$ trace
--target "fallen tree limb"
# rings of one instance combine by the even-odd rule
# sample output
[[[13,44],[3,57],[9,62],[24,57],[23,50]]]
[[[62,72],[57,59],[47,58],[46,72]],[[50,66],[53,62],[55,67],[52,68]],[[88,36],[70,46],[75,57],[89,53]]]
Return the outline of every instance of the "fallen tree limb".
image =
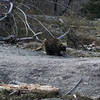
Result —
[[[42,42],[38,37],[34,31],[33,31],[28,22],[28,20],[27,16],[23,10],[21,8],[17,7],[15,8],[17,9],[24,15],[25,21],[26,24],[28,28],[33,34],[38,41]]]
[[[33,17],[28,15],[29,18],[33,19],[39,23],[48,33],[53,37],[51,38],[55,38],[53,34],[47,29],[48,28],[44,26],[41,21],[40,21],[36,18],[33,16]]]
[[[0,40],[0,41],[4,41],[6,43],[10,43],[14,44],[20,42],[27,42],[35,40],[34,39],[34,37],[28,37],[18,38],[14,35],[10,35],[7,37],[2,37],[1,35]],[[36,36],[42,34],[42,32],[38,32],[38,33],[33,36]]]
[[[28,93],[34,94],[35,93],[36,94],[47,95],[45,96],[50,95],[57,95],[59,93],[59,89],[58,88],[46,85],[32,84],[26,84],[22,85],[21,83],[21,85],[7,84],[0,84],[0,92],[4,91],[4,90],[8,91],[9,95],[14,95],[14,94],[19,92],[20,90],[20,94],[28,94],[26,93],[30,94]]]

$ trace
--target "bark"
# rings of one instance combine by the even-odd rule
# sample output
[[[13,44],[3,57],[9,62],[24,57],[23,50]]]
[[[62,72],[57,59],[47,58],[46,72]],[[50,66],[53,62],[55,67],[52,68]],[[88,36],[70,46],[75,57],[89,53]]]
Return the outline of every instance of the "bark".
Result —
[[[20,91],[20,93],[24,94],[22,93],[26,94],[28,93],[32,93],[35,94],[33,93],[42,94],[48,94],[46,95],[53,94],[58,94],[59,93],[59,89],[58,88],[46,85],[32,84],[24,84],[20,85],[8,84],[0,84],[0,91],[3,92],[1,91],[6,90],[10,92],[10,95],[14,94],[16,92]]]

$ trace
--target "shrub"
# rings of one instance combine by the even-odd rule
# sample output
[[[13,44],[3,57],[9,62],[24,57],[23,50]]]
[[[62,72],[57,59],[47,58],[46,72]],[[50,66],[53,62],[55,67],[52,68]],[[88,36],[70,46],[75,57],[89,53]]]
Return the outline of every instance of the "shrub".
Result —
[[[86,16],[91,19],[98,18],[100,18],[100,0],[89,0],[89,1],[81,10],[82,14]]]

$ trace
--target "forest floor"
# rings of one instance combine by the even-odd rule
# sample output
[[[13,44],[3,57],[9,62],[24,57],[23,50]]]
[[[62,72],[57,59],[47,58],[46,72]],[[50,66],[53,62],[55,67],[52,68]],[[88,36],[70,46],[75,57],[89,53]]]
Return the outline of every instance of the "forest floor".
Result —
[[[44,54],[41,52],[33,52],[32,50],[28,49],[26,49],[16,48],[16,46],[2,45],[0,45],[0,80],[6,83],[8,83],[15,80],[15,81],[27,83],[44,84],[46,84],[54,86],[60,88],[61,92],[64,94],[65,94],[73,88],[82,77],[82,81],[78,86],[73,92],[74,93],[79,93],[79,94],[91,97],[99,97],[100,95],[100,58],[97,57],[93,58],[92,57],[86,58],[78,57],[80,58],[64,57],[52,56],[48,56]]]

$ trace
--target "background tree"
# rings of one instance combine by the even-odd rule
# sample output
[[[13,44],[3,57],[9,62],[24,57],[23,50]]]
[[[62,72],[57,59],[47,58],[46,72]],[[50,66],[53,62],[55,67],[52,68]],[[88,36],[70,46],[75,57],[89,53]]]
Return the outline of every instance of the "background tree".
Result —
[[[81,11],[83,14],[84,15],[85,15],[89,18],[91,19],[96,18],[100,18],[100,0],[90,0],[87,5],[84,6],[81,10]]]
[[[57,11],[57,4],[58,0],[53,0],[54,4],[54,15],[56,15]]]

